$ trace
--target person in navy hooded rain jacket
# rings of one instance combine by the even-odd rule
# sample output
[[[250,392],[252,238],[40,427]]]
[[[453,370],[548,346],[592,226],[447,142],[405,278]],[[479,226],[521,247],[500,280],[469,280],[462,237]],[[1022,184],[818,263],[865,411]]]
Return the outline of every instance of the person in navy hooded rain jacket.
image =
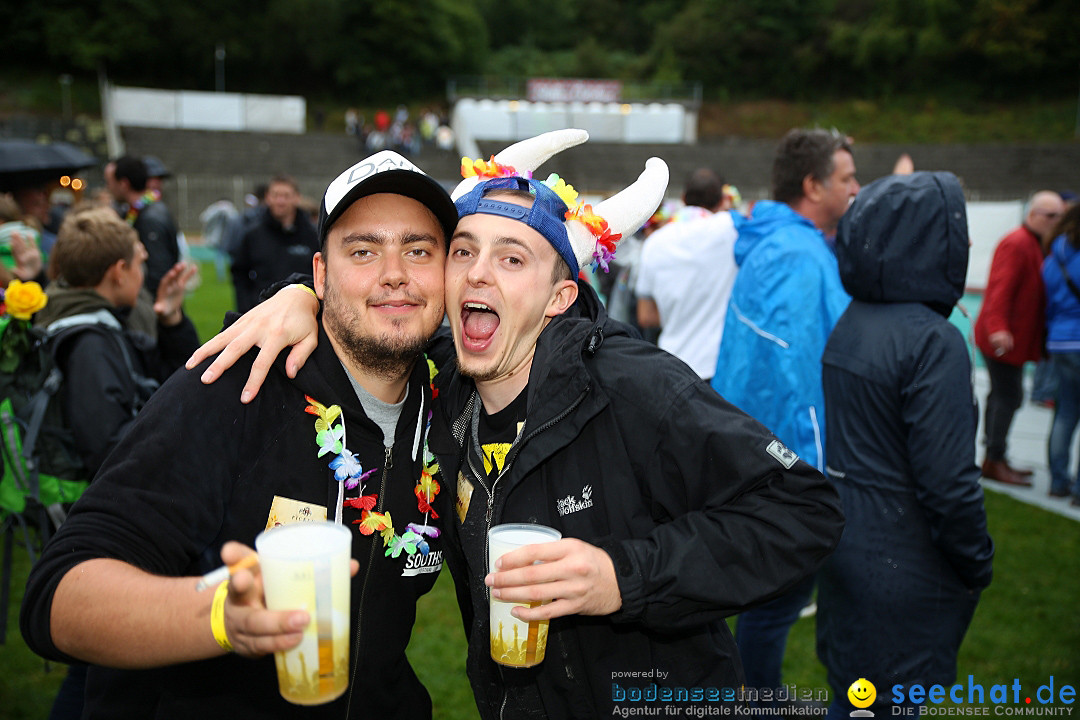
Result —
[[[890,714],[894,684],[950,685],[956,677],[956,656],[982,590],[990,583],[993,553],[975,458],[977,415],[969,353],[960,331],[946,319],[963,292],[969,249],[964,198],[956,176],[943,172],[884,177],[864,188],[840,223],[836,246],[840,276],[853,301],[831,334],[823,356],[829,476],[840,493],[847,521],[840,544],[818,575],[817,645],[836,696],[829,717],[848,715],[847,688],[861,677],[877,687],[877,703],[869,708],[879,717]]]

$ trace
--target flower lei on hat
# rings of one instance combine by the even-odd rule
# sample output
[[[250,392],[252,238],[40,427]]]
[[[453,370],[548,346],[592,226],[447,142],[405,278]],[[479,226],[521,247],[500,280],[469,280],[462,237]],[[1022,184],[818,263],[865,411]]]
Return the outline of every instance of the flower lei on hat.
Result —
[[[608,272],[610,263],[614,257],[616,246],[622,235],[618,233],[613,233],[607,221],[595,213],[591,205],[579,200],[579,194],[573,186],[567,183],[553,172],[542,183],[556,194],[566,205],[569,209],[564,216],[564,220],[576,220],[583,224],[597,240],[592,255],[592,266],[594,270],[599,267]],[[483,181],[497,178],[514,177],[532,179],[533,175],[531,171],[518,172],[514,167],[498,163],[493,155],[489,161],[475,160],[462,156],[461,167],[462,178],[475,177]]]
[[[346,448],[346,431],[344,415],[339,405],[326,406],[306,394],[305,412],[316,416],[315,427],[319,458],[332,453],[336,456],[329,462],[338,485],[338,506],[335,513],[335,521],[340,525],[342,507],[361,510],[361,518],[353,521],[362,535],[380,534],[385,548],[384,556],[398,558],[402,552],[412,555],[418,552],[426,556],[431,550],[426,538],[437,539],[441,533],[439,528],[428,524],[428,519],[438,519],[438,515],[431,504],[442,488],[435,478],[439,466],[427,443],[427,431],[430,427],[432,412],[428,410],[425,432],[423,466],[420,478],[414,489],[418,511],[423,514],[423,523],[408,523],[404,532],[400,534],[395,530],[390,512],[374,511],[378,501],[378,493],[365,494],[365,482],[377,472],[378,468],[365,471],[356,455]],[[437,372],[432,362],[428,360],[430,383]],[[344,490],[358,490],[357,497],[344,497]]]
[[[554,174],[543,183],[563,199],[568,208],[564,220],[570,247],[579,268],[591,264],[607,269],[615,252],[616,244],[624,235],[633,233],[643,226],[663,200],[669,176],[667,165],[659,158],[653,157],[646,161],[644,170],[635,181],[622,190],[593,207],[578,200],[576,191]],[[498,177],[518,177],[532,180],[532,173],[546,161],[564,150],[588,141],[588,133],[581,129],[567,128],[548,132],[516,142],[493,155],[489,161],[462,159],[462,180],[450,195],[455,202],[476,188],[479,183]]]
[[[461,167],[461,174],[463,178],[475,177],[481,180],[508,177],[522,177],[530,180],[533,176],[531,171],[518,172],[514,167],[498,163],[493,154],[488,162],[481,159],[474,160],[462,156]]]
[[[559,196],[570,209],[564,216],[565,220],[575,219],[582,223],[596,239],[592,265],[595,270],[598,266],[608,273],[610,263],[616,251],[616,245],[623,235],[617,233],[613,233],[607,221],[595,213],[591,205],[578,200],[578,191],[553,172],[543,183]]]

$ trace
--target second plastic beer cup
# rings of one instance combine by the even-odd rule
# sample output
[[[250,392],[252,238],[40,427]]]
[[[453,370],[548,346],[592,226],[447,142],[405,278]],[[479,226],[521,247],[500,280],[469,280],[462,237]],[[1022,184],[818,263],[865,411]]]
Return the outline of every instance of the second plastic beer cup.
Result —
[[[496,662],[511,667],[529,667],[539,664],[544,658],[547,641],[549,622],[545,620],[527,623],[512,616],[510,610],[521,603],[506,602],[490,597],[490,623],[489,634],[492,659]],[[489,552],[489,572],[495,572],[495,562],[504,554],[526,545],[556,541],[561,538],[561,533],[555,529],[535,524],[504,524],[491,527],[488,532]]]
[[[328,702],[342,695],[347,688],[349,677],[350,560],[352,535],[348,528],[331,522],[285,524],[260,533],[255,540],[264,586],[267,607],[272,610],[305,610],[312,618],[305,631],[301,643],[291,650],[275,653],[280,692],[287,701],[302,705],[314,705]]]

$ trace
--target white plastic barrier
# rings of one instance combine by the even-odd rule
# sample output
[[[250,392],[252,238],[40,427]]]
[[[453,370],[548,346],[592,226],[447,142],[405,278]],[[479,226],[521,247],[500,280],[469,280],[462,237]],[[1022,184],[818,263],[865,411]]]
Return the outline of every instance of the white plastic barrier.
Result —
[[[584,129],[588,131],[592,140],[599,142],[619,142],[623,140],[624,115],[620,110],[620,105],[616,103],[609,104],[594,102],[592,103],[572,103],[570,107],[570,126]]]
[[[112,87],[110,104],[114,122],[119,125],[166,128],[303,133],[306,128],[306,103],[303,97],[188,91],[170,91],[142,88]]]
[[[460,133],[458,125],[463,124],[476,140],[517,141],[546,131],[575,126],[588,130],[592,139],[601,142],[649,143],[679,143],[692,142],[696,134],[696,116],[679,103],[632,104],[591,102],[587,103],[533,102],[518,100],[499,100],[463,98],[454,107],[455,131]]]
[[[460,112],[465,120],[473,137],[477,139],[504,141],[515,140],[512,130],[513,123],[507,102],[483,99],[478,101],[466,100],[459,102],[456,110]],[[460,107],[467,103],[466,107]]]
[[[271,96],[247,94],[242,96],[244,100],[245,129],[269,132],[296,133],[304,133],[306,126],[306,101],[300,96]]]
[[[235,94],[202,92],[179,92],[178,97],[177,127],[188,129],[241,131],[245,129],[243,96]]]
[[[163,128],[176,128],[178,121],[178,93],[171,91],[113,87],[111,94],[111,107],[114,121],[120,125],[130,125]]]
[[[647,105],[633,104],[627,117],[624,141],[630,143],[677,143],[686,141],[685,124],[685,109],[682,105],[652,103]]]

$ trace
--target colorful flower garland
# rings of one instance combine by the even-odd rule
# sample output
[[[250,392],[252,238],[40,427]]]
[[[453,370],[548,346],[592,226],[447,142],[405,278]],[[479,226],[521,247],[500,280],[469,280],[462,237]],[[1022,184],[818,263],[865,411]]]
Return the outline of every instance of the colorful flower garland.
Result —
[[[467,157],[462,157],[461,172],[463,178],[478,177],[481,181],[489,179],[507,177],[517,177],[532,178],[532,172],[519,173],[511,166],[501,164],[495,161],[494,156],[487,162],[481,159],[473,160]]]
[[[564,218],[566,220],[576,220],[584,225],[596,239],[596,246],[593,254],[594,266],[602,267],[606,273],[616,251],[616,245],[621,238],[622,234],[612,233],[606,220],[594,212],[592,206],[578,200],[579,193],[556,174],[552,172],[543,183],[562,199],[569,209]],[[519,173],[511,166],[499,164],[492,155],[490,161],[474,160],[462,156],[461,168],[462,178],[477,177],[482,181],[495,178],[516,177],[532,178],[532,173]]]
[[[607,272],[616,250],[616,245],[622,234],[612,233],[606,220],[594,212],[592,206],[578,200],[578,192],[556,174],[552,173],[543,183],[554,191],[566,204],[569,209],[565,216],[565,220],[576,220],[584,225],[596,239],[596,247],[593,254],[594,262]]]
[[[126,222],[133,225],[142,209],[148,205],[160,201],[161,197],[160,191],[154,190],[147,190],[144,194],[139,197],[134,204],[129,207],[125,217]]]
[[[316,443],[319,447],[318,458],[332,453],[336,456],[328,463],[339,486],[335,522],[341,524],[341,508],[352,508],[361,510],[361,519],[352,521],[363,535],[380,534],[386,549],[384,555],[398,558],[403,551],[410,556],[419,551],[423,555],[430,553],[430,546],[426,538],[437,539],[440,534],[439,528],[428,524],[428,519],[438,519],[438,515],[431,505],[441,488],[435,476],[438,471],[438,464],[433,454],[429,451],[425,431],[423,467],[419,481],[414,489],[418,509],[424,516],[423,523],[409,523],[404,533],[399,535],[394,528],[390,512],[378,512],[374,510],[378,501],[377,493],[364,494],[364,482],[378,471],[377,467],[365,472],[357,456],[346,448],[345,420],[340,405],[326,406],[306,394],[304,399],[309,403],[304,411],[315,416]],[[344,498],[345,489],[358,491],[358,497]],[[429,373],[432,382],[437,371],[428,359]],[[429,430],[432,414],[429,410],[426,424]]]

